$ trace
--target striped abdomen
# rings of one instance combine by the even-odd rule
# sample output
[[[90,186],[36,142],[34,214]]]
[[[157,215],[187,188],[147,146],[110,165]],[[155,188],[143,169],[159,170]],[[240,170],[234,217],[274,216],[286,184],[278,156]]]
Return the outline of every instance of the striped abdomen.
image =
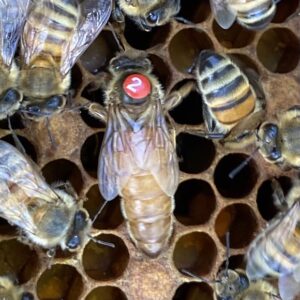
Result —
[[[170,237],[172,230],[172,226],[173,198],[170,197],[163,192],[153,176],[149,173],[144,172],[130,177],[129,181],[122,190],[122,209],[124,217],[126,221],[129,232],[132,239],[138,248],[148,255],[152,257],[159,255],[166,245]]]
[[[241,23],[246,27],[250,29],[257,30],[261,29],[265,27],[270,23],[274,16],[276,11],[276,4],[271,0],[253,0],[243,1],[229,0],[230,5],[237,13],[237,20]]]
[[[300,204],[298,200],[288,211],[287,213],[278,217],[270,223],[266,230],[257,236],[250,246],[247,255],[247,274],[252,281],[269,275],[277,277],[283,275],[292,273],[295,268],[300,262]]]
[[[214,116],[220,123],[227,124],[232,124],[237,122],[249,115],[254,110],[256,102],[256,96],[253,91],[246,76],[241,71],[227,56],[218,54],[212,51],[202,51],[199,57],[199,63],[197,71],[198,84],[203,96],[203,100]]]
[[[47,61],[50,57],[59,60],[62,56],[62,52],[67,50],[64,45],[67,45],[69,40],[71,39],[79,17],[81,12],[78,8],[78,4],[76,0],[40,0],[38,4],[34,6],[28,17],[23,33],[23,39],[27,40],[23,44],[32,46],[32,51],[37,53],[37,58],[35,55],[31,56],[31,61],[35,58],[39,59],[34,63],[41,67],[47,67]],[[27,61],[26,64],[31,63]]]

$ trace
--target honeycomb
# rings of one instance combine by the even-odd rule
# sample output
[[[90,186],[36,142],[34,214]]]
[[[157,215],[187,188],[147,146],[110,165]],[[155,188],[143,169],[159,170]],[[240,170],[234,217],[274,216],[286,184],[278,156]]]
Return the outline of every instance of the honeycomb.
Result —
[[[25,289],[34,293],[38,299],[47,300],[67,299],[138,300],[203,300],[214,299],[213,286],[205,282],[200,282],[182,274],[180,270],[187,269],[209,280],[213,280],[226,258],[225,235],[228,230],[231,234],[230,267],[234,268],[243,266],[243,254],[256,233],[277,213],[272,203],[272,191],[269,179],[274,176],[278,178],[285,192],[291,187],[294,170],[285,171],[265,162],[259,154],[255,155],[247,166],[232,180],[227,176],[229,172],[248,157],[254,147],[241,150],[229,150],[209,140],[184,133],[184,125],[192,125],[196,128],[203,128],[201,105],[201,95],[193,90],[178,107],[169,112],[174,121],[177,134],[177,149],[180,160],[180,183],[175,195],[174,232],[168,249],[157,259],[150,259],[136,249],[130,239],[121,214],[119,198],[109,203],[93,225],[93,234],[99,239],[114,243],[116,248],[109,248],[89,241],[79,254],[58,251],[53,259],[49,259],[44,250],[28,246],[17,240],[17,230],[1,218],[0,227],[0,275],[12,274]],[[253,32],[243,28],[236,23],[228,30],[221,29],[214,20],[207,0],[184,0],[179,15],[193,23],[185,24],[173,20],[168,24],[149,32],[141,32],[128,20],[123,24],[112,24],[125,48],[147,53],[154,66],[154,72],[158,77],[167,93],[178,88],[188,80],[195,80],[190,72],[195,58],[202,49],[212,49],[227,53],[258,72],[267,98],[267,119],[274,119],[279,112],[299,102],[300,88],[300,17],[288,18],[299,9],[299,0],[282,0],[278,5],[277,13],[269,27],[260,32]],[[51,118],[50,123],[24,120],[16,114],[12,119],[13,127],[28,153],[40,168],[48,183],[69,180],[80,196],[86,198],[84,206],[93,218],[103,201],[98,191],[96,174],[98,157],[105,129],[105,125],[94,119],[83,108],[79,110],[67,109],[62,113]],[[87,50],[72,70],[72,90],[74,95],[73,104],[78,106],[89,101],[103,102],[103,92],[98,85],[110,59],[120,50],[108,25]],[[0,138],[13,144],[13,139],[5,120],[0,125]],[[48,127],[55,142],[49,141]]]

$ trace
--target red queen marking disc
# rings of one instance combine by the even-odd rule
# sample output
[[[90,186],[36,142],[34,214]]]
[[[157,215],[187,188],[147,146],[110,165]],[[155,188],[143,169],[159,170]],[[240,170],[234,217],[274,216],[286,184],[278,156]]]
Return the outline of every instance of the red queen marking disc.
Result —
[[[149,80],[146,76],[136,73],[138,74],[132,74],[125,78],[125,79],[123,83],[123,88],[126,94],[132,98],[135,99],[140,99],[144,98],[150,94],[151,92],[151,84]]]

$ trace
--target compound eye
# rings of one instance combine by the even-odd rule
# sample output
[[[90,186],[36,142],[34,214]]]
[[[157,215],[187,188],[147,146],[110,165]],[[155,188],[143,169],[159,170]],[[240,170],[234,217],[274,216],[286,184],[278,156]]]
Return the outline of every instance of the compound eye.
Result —
[[[20,300],[34,300],[34,296],[30,293],[28,292],[24,292],[22,295]]]
[[[159,18],[159,16],[157,12],[150,12],[147,16],[146,18],[148,23],[152,24],[156,24]]]
[[[274,148],[271,153],[271,155],[273,159],[278,159],[280,156],[280,152],[275,148]]]
[[[79,236],[77,235],[73,235],[75,236],[71,236],[73,237],[68,241],[67,246],[70,250],[74,250],[80,246],[81,241]]]
[[[63,104],[63,97],[61,96],[53,96],[47,100],[46,106],[47,108],[55,110],[56,109],[62,106]]]
[[[6,92],[4,98],[3,96],[3,101],[7,103],[14,103],[20,100],[21,99],[21,95],[17,90],[13,89],[8,89]]]

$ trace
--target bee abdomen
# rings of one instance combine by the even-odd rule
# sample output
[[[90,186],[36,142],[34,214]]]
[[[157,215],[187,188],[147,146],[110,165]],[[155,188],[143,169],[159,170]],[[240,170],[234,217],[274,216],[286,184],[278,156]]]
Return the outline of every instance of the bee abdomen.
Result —
[[[276,11],[276,6],[272,0],[251,0],[244,3],[231,4],[233,10],[237,11],[237,17],[240,22],[248,28],[254,30],[258,30],[263,28],[269,24],[274,16]]]
[[[207,50],[203,55],[201,52],[200,60],[199,81],[200,89],[203,95],[204,102],[208,105],[218,121],[224,124],[230,124],[235,123],[247,116],[254,110],[255,106],[256,98],[250,86],[247,78],[236,65],[231,62],[227,57]]]
[[[126,220],[129,232],[132,239],[138,248],[149,256],[154,257],[158,256],[165,247],[171,234],[172,226],[173,199],[164,193],[160,188],[152,175],[148,175],[144,176],[134,176],[130,178],[128,183],[121,193],[123,194],[122,207],[123,215]]]
[[[24,29],[23,38],[28,39],[27,44],[32,44],[30,41],[32,32],[35,32],[35,42],[38,43],[35,47],[43,47],[42,52],[51,54],[54,57],[61,57],[61,52],[65,50],[62,46],[72,37],[72,33],[77,23],[79,12],[76,1],[72,1],[56,0],[51,2],[46,0],[44,0],[32,10],[29,16]]]

